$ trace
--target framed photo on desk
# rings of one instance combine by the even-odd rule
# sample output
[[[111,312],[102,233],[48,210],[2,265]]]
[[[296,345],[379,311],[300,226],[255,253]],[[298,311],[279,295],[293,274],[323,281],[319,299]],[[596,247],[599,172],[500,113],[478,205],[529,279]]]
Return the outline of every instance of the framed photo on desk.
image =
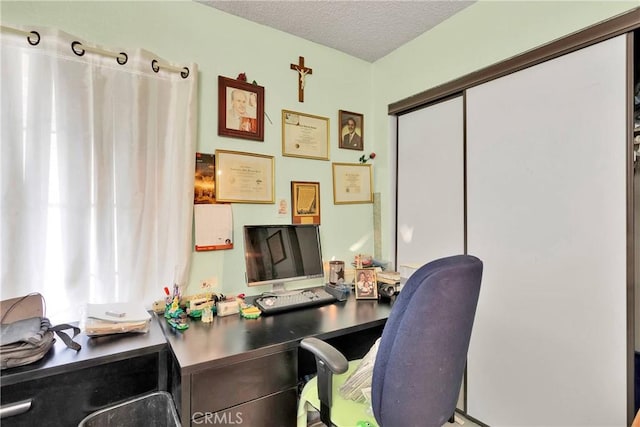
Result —
[[[371,268],[365,269],[356,269],[355,280],[355,295],[356,299],[378,299],[377,281],[375,269]]]

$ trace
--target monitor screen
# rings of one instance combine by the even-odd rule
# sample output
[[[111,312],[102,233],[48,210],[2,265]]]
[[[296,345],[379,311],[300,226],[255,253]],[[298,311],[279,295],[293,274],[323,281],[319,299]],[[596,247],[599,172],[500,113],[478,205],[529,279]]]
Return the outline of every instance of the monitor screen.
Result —
[[[297,224],[293,225],[244,225],[244,234],[246,273],[247,282],[248,286],[273,285],[279,285],[285,282],[315,278],[324,276],[319,230],[319,225],[306,225]]]

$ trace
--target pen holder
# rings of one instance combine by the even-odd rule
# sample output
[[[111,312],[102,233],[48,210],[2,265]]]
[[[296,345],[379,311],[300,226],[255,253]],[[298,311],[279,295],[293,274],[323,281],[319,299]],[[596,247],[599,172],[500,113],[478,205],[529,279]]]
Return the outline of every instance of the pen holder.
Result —
[[[345,265],[343,261],[329,261],[330,268],[329,273],[329,283],[334,284],[332,285],[344,283],[345,274],[344,265]]]

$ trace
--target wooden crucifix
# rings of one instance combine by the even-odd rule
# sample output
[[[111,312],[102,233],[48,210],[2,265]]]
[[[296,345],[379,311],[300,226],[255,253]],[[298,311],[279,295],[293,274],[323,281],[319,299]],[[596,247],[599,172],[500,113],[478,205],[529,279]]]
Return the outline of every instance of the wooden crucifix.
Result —
[[[313,70],[311,68],[305,67],[304,62],[304,57],[300,56],[298,64],[290,64],[290,69],[297,71],[299,75],[298,78],[298,96],[299,102],[304,102],[304,95],[305,79],[306,75],[311,74]]]

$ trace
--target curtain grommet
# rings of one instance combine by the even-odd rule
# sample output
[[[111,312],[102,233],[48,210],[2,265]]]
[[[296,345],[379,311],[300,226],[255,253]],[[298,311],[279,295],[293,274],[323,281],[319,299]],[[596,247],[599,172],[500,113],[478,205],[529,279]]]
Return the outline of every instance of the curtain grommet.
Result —
[[[27,36],[27,40],[30,45],[34,46],[38,45],[41,39],[40,34],[36,31],[31,31],[29,36]],[[32,35],[36,37],[35,41],[31,39]]]
[[[85,50],[81,48],[82,44],[80,42],[76,41],[75,41],[71,43],[71,48],[74,53],[78,56],[83,56],[85,52]],[[80,48],[79,47],[77,51],[76,48],[79,44]]]
[[[120,52],[120,56],[117,57],[116,60],[120,65],[124,65],[127,63],[128,59],[128,55],[124,52]]]

